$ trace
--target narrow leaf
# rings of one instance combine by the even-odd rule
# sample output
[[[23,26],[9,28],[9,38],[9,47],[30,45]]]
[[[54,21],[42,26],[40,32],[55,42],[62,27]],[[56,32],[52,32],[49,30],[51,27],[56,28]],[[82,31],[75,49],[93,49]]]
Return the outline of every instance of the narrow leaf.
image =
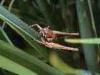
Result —
[[[65,39],[66,42],[78,44],[100,44],[100,38],[90,38],[86,39]]]
[[[20,75],[38,75],[36,73],[32,71],[21,65],[20,65],[13,61],[0,55],[0,67],[7,70]]]
[[[31,55],[26,53],[23,51],[13,46],[9,45],[10,44],[3,42],[5,41],[0,40],[0,55],[1,55],[8,58],[13,61],[29,69],[29,70],[33,70],[32,71],[37,73],[41,75],[46,75],[44,74],[49,75],[65,75],[63,73],[51,67],[38,59]]]
[[[36,43],[34,42],[35,40],[40,38],[39,34],[37,33],[39,32],[37,32],[33,29],[29,27],[26,23],[21,20],[14,15],[12,14],[4,8],[1,6],[0,7],[0,18],[3,20],[13,29],[25,39],[37,52],[43,57],[47,56],[47,54],[45,48],[44,48],[40,46]]]
[[[88,8],[87,1],[85,0],[76,0],[76,6],[78,18],[80,30],[80,34],[82,38],[90,38],[94,36],[93,31],[93,30],[90,19],[89,20],[89,16],[87,12],[88,12]],[[81,45],[83,46],[83,50],[85,57],[85,58],[88,68],[92,73],[93,74],[95,74],[96,70],[96,60],[97,62],[96,55],[96,51],[95,47],[97,46],[94,45]]]
[[[13,44],[5,32],[1,27],[0,30],[0,39],[1,39],[7,42],[12,45],[13,45]]]

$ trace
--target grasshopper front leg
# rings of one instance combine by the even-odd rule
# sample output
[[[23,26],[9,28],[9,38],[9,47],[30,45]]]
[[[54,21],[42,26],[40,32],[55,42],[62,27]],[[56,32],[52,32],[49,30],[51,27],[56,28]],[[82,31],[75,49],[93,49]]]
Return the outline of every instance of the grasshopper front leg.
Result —
[[[34,24],[29,27],[34,27],[35,26],[40,30],[44,29],[38,24]]]

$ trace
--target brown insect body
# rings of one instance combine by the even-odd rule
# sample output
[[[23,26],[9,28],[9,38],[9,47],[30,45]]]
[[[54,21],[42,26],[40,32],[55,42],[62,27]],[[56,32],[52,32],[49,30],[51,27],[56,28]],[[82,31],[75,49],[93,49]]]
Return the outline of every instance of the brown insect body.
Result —
[[[50,27],[46,27],[42,29],[41,29],[40,33],[46,40],[47,41],[49,42],[52,41],[57,37],[55,33],[52,33],[54,32],[50,29],[48,28]]]
[[[40,32],[39,32],[41,36],[41,41],[37,40],[36,39],[37,42],[42,44],[46,46],[47,47],[57,49],[69,50],[73,51],[77,51],[80,49],[76,48],[69,47],[56,43],[55,43],[52,41],[60,35],[61,36],[66,36],[67,35],[74,36],[72,35],[76,36],[80,34],[78,33],[69,33],[63,32],[55,31],[49,28],[49,26],[43,28],[38,25],[39,24],[35,24],[30,27],[37,26],[39,28]]]
[[[43,28],[40,30],[40,34],[44,37],[45,37],[48,42],[51,41],[53,41],[56,37],[69,36],[67,35],[74,36],[78,36],[80,34],[78,33],[69,33],[57,31],[50,29],[49,25],[48,27]]]

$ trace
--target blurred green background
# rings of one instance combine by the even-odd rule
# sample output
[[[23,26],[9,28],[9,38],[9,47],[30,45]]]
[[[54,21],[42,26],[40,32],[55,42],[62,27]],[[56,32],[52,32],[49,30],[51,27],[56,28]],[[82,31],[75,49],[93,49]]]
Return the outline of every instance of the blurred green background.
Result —
[[[99,22],[100,24],[99,18],[100,20],[100,1],[98,0],[0,0],[0,75],[100,75],[100,45],[99,47],[100,41],[100,30],[99,32],[100,27]],[[67,36],[60,38],[59,37],[56,41],[60,43],[58,44],[63,44],[70,47],[74,47],[79,48],[79,52],[71,51],[67,51],[55,49],[51,49],[39,44],[39,43],[35,42],[36,39],[40,39],[41,37],[38,32],[40,32],[35,28],[30,28],[29,26],[33,24],[38,24],[43,27],[49,26],[54,30],[65,32],[78,32],[81,34],[77,37],[73,36]],[[68,43],[68,39],[70,39],[74,40],[74,41],[72,41]],[[80,39],[87,39],[86,41],[81,42],[79,41],[83,41]],[[75,39],[79,39],[75,41]]]

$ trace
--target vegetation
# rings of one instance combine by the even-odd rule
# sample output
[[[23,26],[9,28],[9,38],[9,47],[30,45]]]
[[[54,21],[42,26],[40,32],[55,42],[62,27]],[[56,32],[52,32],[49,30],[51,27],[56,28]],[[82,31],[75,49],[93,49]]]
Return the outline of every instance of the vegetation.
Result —
[[[100,38],[98,38],[100,34],[99,27],[100,29],[99,21],[100,17],[99,13],[100,11],[100,1],[98,0],[1,0],[0,3],[0,74],[3,75],[100,75],[100,48],[99,46],[100,42]],[[63,32],[78,32],[81,34],[77,37],[73,36],[67,36],[60,38],[56,38],[58,39],[54,40],[60,44],[63,44],[70,47],[75,47],[79,48],[79,52],[71,51],[66,51],[59,49],[51,49],[40,44],[36,42],[36,40],[40,40],[41,36],[38,31],[37,28],[30,28],[29,26],[33,24],[38,24],[42,27],[45,27],[49,25],[53,30],[55,30]]]

